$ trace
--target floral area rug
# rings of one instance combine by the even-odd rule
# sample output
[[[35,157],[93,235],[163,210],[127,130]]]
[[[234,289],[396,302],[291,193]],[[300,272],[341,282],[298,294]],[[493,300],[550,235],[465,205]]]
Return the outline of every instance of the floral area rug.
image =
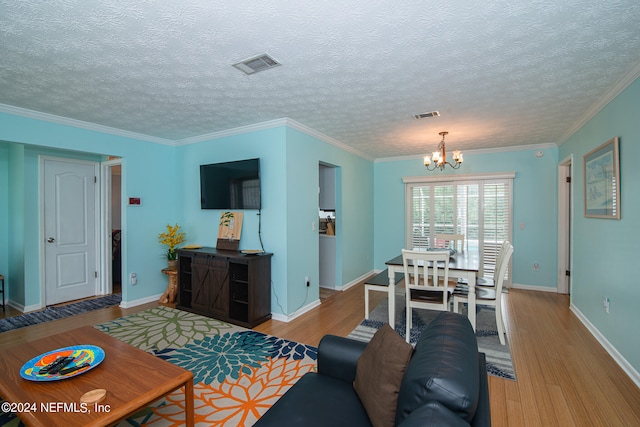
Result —
[[[265,412],[304,374],[316,369],[317,351],[314,347],[257,332],[210,318],[161,306],[94,326],[99,330],[161,358],[191,371],[194,376],[194,407],[196,426],[250,426]],[[119,423],[118,427],[133,426],[173,427],[185,425],[184,402],[184,390],[177,390],[126,420]],[[0,426],[24,426],[14,414],[0,412]],[[126,377],[122,381],[133,381]]]
[[[99,330],[188,370],[194,374],[194,403],[196,424],[203,426],[250,426],[304,374],[316,369],[317,348],[257,332],[210,318],[161,306],[95,326]],[[178,390],[127,420],[117,425],[122,426],[184,426],[184,392]]]

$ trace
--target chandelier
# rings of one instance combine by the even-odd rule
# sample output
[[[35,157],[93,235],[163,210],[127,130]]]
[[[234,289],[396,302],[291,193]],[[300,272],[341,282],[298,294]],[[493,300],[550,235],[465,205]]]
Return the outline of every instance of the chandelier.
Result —
[[[447,162],[445,146],[445,137],[448,133],[446,130],[438,133],[443,137],[437,148],[438,151],[434,151],[431,156],[428,155],[424,157],[424,165],[430,172],[438,168],[442,171],[447,164],[454,169],[458,169],[461,165],[463,161],[463,154],[458,150],[454,150],[452,156],[454,164]],[[431,164],[433,160],[433,166]]]

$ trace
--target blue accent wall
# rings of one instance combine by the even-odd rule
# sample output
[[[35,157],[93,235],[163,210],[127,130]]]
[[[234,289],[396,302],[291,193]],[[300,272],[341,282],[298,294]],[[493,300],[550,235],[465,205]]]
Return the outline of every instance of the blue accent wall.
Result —
[[[480,153],[466,153],[462,169],[429,172],[425,168],[421,159],[376,162],[374,168],[374,187],[375,269],[383,269],[385,261],[398,255],[405,246],[405,185],[402,177],[423,176],[446,176],[450,174],[468,174],[517,171],[513,184],[513,243],[515,250],[513,256],[513,283],[532,287],[557,287],[557,253],[558,237],[557,228],[557,148],[548,148],[543,150],[537,149]],[[537,151],[544,151],[543,157],[539,158],[533,154]],[[533,269],[534,262],[539,265],[538,271]]]
[[[634,266],[640,258],[640,172],[636,164],[640,161],[640,128],[637,121],[640,116],[640,78],[629,86],[559,148],[559,158],[564,159],[573,155],[572,275],[571,303],[636,370],[640,371],[640,316],[638,309],[640,298],[640,286],[635,274]],[[584,218],[584,202],[583,155],[614,137],[619,136],[620,152],[620,198],[621,220]],[[606,313],[603,307],[604,296],[610,297],[610,313]]]
[[[370,271],[373,251],[373,221],[370,214],[373,205],[372,184],[372,163],[338,148],[308,134],[285,126],[281,126],[182,146],[177,151],[178,203],[180,207],[178,214],[179,222],[184,225],[188,242],[215,247],[221,210],[201,210],[200,205],[199,165],[260,157],[262,207],[259,219],[257,210],[245,210],[239,249],[261,249],[258,231],[260,218],[262,241],[265,251],[273,253],[272,264],[272,313],[290,315],[319,299],[319,242],[318,231],[312,229],[312,223],[318,224],[318,171],[320,162],[329,163],[339,168],[338,179],[341,183],[338,193],[338,242],[337,283],[345,284]],[[312,286],[307,287],[304,280],[308,275]]]
[[[142,197],[141,207],[125,207],[123,218],[123,301],[131,301],[162,293],[166,287],[166,278],[160,271],[167,264],[163,257],[163,249],[158,242],[157,236],[167,223],[172,223],[176,220],[177,206],[172,201],[176,192],[175,165],[175,147],[158,144],[0,112],[0,144],[7,148],[0,151],[8,163],[8,190],[0,190],[0,196],[6,195],[7,199],[0,200],[0,204],[7,204],[9,212],[6,218],[0,217],[0,229],[7,228],[8,240],[0,243],[0,255],[5,254],[8,261],[6,276],[12,300],[26,307],[41,305],[40,251],[39,186],[38,155],[99,160],[106,155],[123,156],[123,200],[130,196]],[[127,279],[130,272],[137,272],[138,284],[132,287]]]

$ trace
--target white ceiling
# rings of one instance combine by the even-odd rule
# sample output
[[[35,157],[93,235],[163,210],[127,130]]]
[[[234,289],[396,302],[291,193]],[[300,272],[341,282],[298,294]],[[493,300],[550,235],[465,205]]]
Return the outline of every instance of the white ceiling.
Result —
[[[422,154],[435,149],[441,130],[448,130],[448,148],[473,149],[561,143],[612,96],[640,75],[640,0],[524,0],[338,1],[276,0],[271,1],[157,0],[24,0],[0,0],[0,104],[51,114],[172,141],[177,141],[286,117],[351,147],[371,159]],[[248,77],[231,65],[262,52],[271,55],[283,65]],[[439,110],[442,117],[415,120],[413,114]]]

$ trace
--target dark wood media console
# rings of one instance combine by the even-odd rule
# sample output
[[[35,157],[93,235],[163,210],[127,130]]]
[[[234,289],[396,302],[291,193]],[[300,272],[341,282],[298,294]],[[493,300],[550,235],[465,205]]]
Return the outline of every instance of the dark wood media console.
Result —
[[[178,250],[178,285],[177,308],[251,328],[271,318],[271,294],[270,290],[271,274],[271,253],[262,253],[258,255],[246,255],[239,252],[206,247],[194,250]]]

